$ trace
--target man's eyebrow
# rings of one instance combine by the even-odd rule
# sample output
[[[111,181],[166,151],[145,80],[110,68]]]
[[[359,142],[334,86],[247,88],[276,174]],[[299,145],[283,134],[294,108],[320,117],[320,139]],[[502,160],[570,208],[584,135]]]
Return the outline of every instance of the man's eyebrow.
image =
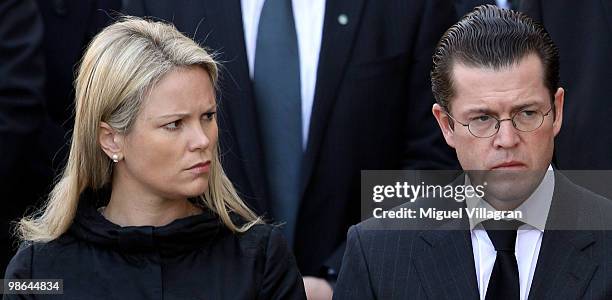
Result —
[[[491,115],[494,114],[499,113],[497,112],[485,107],[474,107],[464,112],[466,115],[478,113],[487,114]],[[540,104],[539,103],[535,101],[530,101],[528,102],[522,103],[515,105],[512,106],[511,111],[518,111],[532,106],[536,106]]]
[[[487,108],[480,107],[477,107],[469,109],[463,113],[467,115],[470,114],[480,113],[485,114],[494,114],[495,112]]]
[[[540,104],[535,101],[530,101],[525,103],[516,105],[512,107],[512,111],[515,111],[524,109],[528,107],[535,106],[539,105]]]

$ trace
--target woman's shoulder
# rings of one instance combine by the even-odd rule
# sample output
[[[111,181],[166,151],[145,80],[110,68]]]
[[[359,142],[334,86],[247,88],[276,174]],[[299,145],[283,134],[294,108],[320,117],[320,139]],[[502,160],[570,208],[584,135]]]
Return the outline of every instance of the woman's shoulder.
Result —
[[[267,224],[257,224],[241,235],[241,246],[257,249],[257,253],[266,260],[263,264],[262,275],[263,277],[260,289],[260,296],[265,299],[306,299],[304,292],[303,282],[294,256],[281,232],[278,226]]]
[[[241,245],[249,247],[261,247],[266,245],[270,237],[273,233],[277,231],[274,225],[267,224],[255,224],[247,230],[243,232],[236,233],[234,234],[237,239]]]
[[[65,251],[67,246],[71,244],[72,238],[64,234],[58,238],[47,242],[22,241],[16,253],[10,261],[5,272],[5,278],[32,278],[33,274],[33,267],[37,267],[36,263],[40,264],[44,264],[44,260],[53,257],[55,253],[59,253]]]
[[[10,261],[5,272],[5,279],[22,279],[31,278],[32,272],[32,262],[33,258],[34,248],[35,247],[33,242],[26,241],[22,242],[19,248],[16,253]]]
[[[235,236],[244,251],[248,253],[253,253],[254,252],[268,256],[271,250],[280,250],[289,252],[289,248],[278,226],[267,224],[256,224],[244,232],[235,234]]]

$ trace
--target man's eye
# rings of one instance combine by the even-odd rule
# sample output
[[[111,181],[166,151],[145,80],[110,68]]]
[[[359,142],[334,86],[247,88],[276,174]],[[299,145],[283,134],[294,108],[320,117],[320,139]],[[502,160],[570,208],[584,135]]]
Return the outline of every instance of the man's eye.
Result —
[[[481,116],[475,117],[471,119],[472,121],[481,122],[487,122],[491,120],[492,118],[492,117],[487,115],[483,115]]]
[[[532,117],[536,115],[537,113],[537,111],[529,110],[524,110],[520,112],[523,117]]]
[[[177,121],[172,122],[165,125],[164,124],[164,128],[171,131],[179,129],[181,124],[181,120],[177,120]]]
[[[210,121],[214,119],[214,114],[215,116],[216,112],[208,112],[203,115],[203,118],[208,121]]]

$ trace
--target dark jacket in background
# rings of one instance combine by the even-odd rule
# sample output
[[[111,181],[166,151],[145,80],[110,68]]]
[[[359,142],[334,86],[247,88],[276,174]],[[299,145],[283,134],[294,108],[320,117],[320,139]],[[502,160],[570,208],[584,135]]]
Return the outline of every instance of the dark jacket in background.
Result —
[[[497,1],[493,0],[454,0],[457,13],[458,16],[461,17],[466,14],[470,12],[476,7],[485,4],[490,4],[495,5]]]
[[[32,190],[44,188],[44,182],[39,178],[45,175],[32,172],[30,166],[38,162],[35,157],[36,141],[45,119],[44,100],[45,68],[42,48],[43,38],[43,23],[35,2],[31,0],[5,0],[0,3],[0,268],[4,269],[14,250],[9,238],[9,221],[21,215],[25,207],[35,196]]]
[[[4,278],[11,279],[63,279],[63,299],[305,299],[303,283],[294,258],[281,235],[280,230],[269,225],[257,225],[243,234],[234,234],[223,225],[218,217],[206,209],[202,214],[176,220],[162,227],[142,226],[121,227],[106,220],[97,210],[105,198],[93,193],[87,193],[81,198],[77,216],[69,231],[56,240],[46,243],[37,243],[22,246],[9,265]],[[31,299],[50,297],[43,295],[27,295]],[[17,295],[5,295],[3,299],[18,299]]]
[[[74,90],[73,85],[77,64],[91,38],[112,20],[109,16],[112,12],[120,10],[121,0],[7,0],[0,2],[0,188],[2,192],[0,198],[0,244],[2,248],[0,255],[0,267],[4,267],[16,249],[14,243],[9,237],[9,223],[24,215],[26,208],[41,201],[50,190],[54,177],[63,167],[68,151],[68,143],[73,123]]]
[[[45,93],[47,101],[47,109],[51,122],[58,127],[62,127],[64,133],[72,130],[74,109],[74,82],[78,64],[90,40],[102,29],[113,21],[121,7],[121,0],[36,0],[38,4],[44,23],[44,53],[46,68],[46,78]]]
[[[456,158],[444,142],[431,112],[434,101],[431,91],[429,75],[434,47],[442,34],[456,19],[452,0],[327,0],[326,5],[313,108],[301,175],[301,200],[296,225],[294,252],[303,275],[324,276],[329,269],[339,269],[348,227],[360,220],[360,171],[371,169],[453,169],[457,167]],[[125,13],[140,16],[151,16],[174,23],[178,29],[218,54],[218,59],[223,62],[220,97],[220,142],[224,169],[250,206],[260,214],[269,213],[266,178],[252,84],[247,63],[240,0],[129,0],[124,9]],[[345,15],[349,21],[343,25],[338,20],[339,15]]]
[[[560,84],[565,90],[565,98],[562,130],[555,139],[555,162],[558,169],[577,170],[612,170],[612,0],[590,0],[586,1],[558,0],[553,1],[531,0],[522,2],[521,11],[542,22],[559,49],[561,64],[560,75],[561,79]]]

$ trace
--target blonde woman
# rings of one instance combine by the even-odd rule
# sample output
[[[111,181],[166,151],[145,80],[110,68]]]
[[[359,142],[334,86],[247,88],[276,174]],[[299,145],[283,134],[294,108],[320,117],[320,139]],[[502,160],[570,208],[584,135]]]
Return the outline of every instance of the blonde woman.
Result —
[[[61,178],[54,188],[42,210],[19,221],[17,229],[23,244],[7,268],[6,278],[63,279],[64,297],[74,299],[305,299],[302,280],[293,257],[277,229],[262,222],[241,200],[221,168],[217,146],[216,96],[217,66],[212,57],[193,41],[180,33],[171,25],[134,18],[127,18],[106,28],[94,38],[83,57],[76,81],[76,117],[68,163]]]

